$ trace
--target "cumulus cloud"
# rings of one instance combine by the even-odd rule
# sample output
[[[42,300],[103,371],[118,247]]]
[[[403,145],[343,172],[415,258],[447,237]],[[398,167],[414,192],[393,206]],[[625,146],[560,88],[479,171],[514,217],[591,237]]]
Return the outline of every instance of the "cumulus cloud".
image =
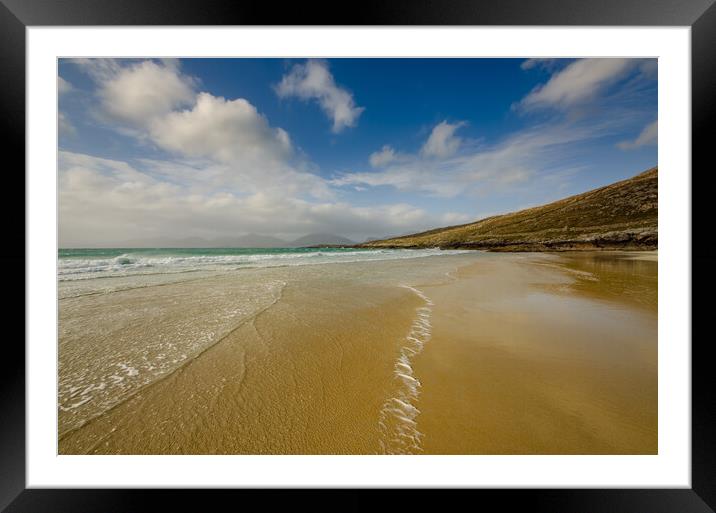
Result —
[[[394,161],[398,158],[394,149],[388,145],[384,145],[379,151],[372,153],[369,157],[369,161],[372,167],[381,167],[386,165]]]
[[[311,201],[285,195],[280,189],[265,188],[245,194],[235,192],[199,189],[190,185],[170,183],[145,165],[139,168],[126,162],[99,158],[83,154],[59,151],[59,228],[60,246],[74,246],[86,244],[116,243],[124,240],[141,238],[202,236],[207,238],[233,236],[250,232],[296,235],[314,232],[331,232],[360,237],[418,230],[433,226],[436,220],[421,209],[405,203],[372,205],[368,207],[358,207],[342,201]]]
[[[273,188],[281,188],[285,195],[307,195],[324,198],[332,197],[332,193],[324,180],[309,171],[294,150],[290,137],[286,131],[278,127],[271,127],[267,119],[250,103],[244,99],[229,100],[206,93],[199,93],[192,108],[181,111],[175,111],[153,119],[148,128],[148,138],[161,148],[173,154],[190,160],[179,165],[162,163],[165,174],[181,173],[185,181],[201,180],[215,187],[228,187],[243,191],[254,191]],[[157,167],[156,161],[152,166]]]
[[[461,138],[456,136],[455,133],[460,127],[464,126],[464,122],[450,124],[445,120],[434,127],[430,135],[420,151],[421,155],[428,157],[434,157],[443,158],[448,157],[456,153],[459,148],[462,141]]]
[[[622,141],[616,145],[621,149],[626,150],[635,149],[647,145],[655,145],[658,141],[658,121],[654,121],[646,126],[634,140],[630,141]]]
[[[317,60],[310,60],[303,64],[294,65],[290,72],[283,77],[279,84],[275,85],[275,90],[279,97],[286,98],[294,96],[304,100],[315,100],[333,123],[332,130],[337,133],[348,127],[354,127],[364,108],[355,105],[353,95],[345,89],[337,85],[330,71],[326,62]]]
[[[179,107],[191,104],[195,97],[193,78],[184,75],[174,66],[147,60],[125,67],[121,67],[101,80],[100,87],[98,92],[102,105],[106,112],[123,121],[139,125],[146,125],[158,117],[166,114]]]
[[[325,181],[311,172],[308,165],[294,149],[289,134],[280,127],[272,127],[266,118],[247,100],[242,98],[228,99],[205,92],[194,92],[199,81],[182,73],[179,62],[174,60],[117,61],[109,59],[90,59],[75,61],[97,84],[97,96],[109,126],[124,134],[135,137],[144,143],[150,142],[170,154],[171,158],[164,161],[146,161],[147,168],[172,180],[180,180],[198,187],[228,188],[244,192],[281,187],[285,195],[308,196],[327,198],[333,195]]]
[[[593,98],[607,87],[623,77],[641,61],[634,59],[606,58],[591,58],[589,59],[581,59],[573,62],[560,71],[552,75],[548,82],[538,86],[519,102],[516,106],[525,110],[545,108],[567,109]]]
[[[190,105],[195,97],[196,79],[181,72],[178,61],[169,59],[161,60],[120,61],[113,59],[75,59],[70,60],[95,81],[97,85],[96,94],[103,112],[111,117],[114,122],[120,122],[140,127],[144,127],[157,117],[168,113],[177,108]]]
[[[284,130],[271,128],[265,117],[260,114],[254,106],[244,99],[227,100],[222,97],[216,97],[208,93],[200,93],[191,109],[168,113],[151,121],[149,131],[152,139],[161,147],[170,151],[192,157],[211,157],[223,162],[246,160],[271,164],[278,160],[283,161],[292,153],[292,147],[289,136]]]

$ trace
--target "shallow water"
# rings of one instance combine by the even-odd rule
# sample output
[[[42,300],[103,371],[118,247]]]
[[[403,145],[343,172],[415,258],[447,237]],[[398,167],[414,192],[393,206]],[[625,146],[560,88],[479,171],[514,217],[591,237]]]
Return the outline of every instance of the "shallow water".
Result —
[[[313,290],[316,298],[337,293],[350,303],[361,303],[355,288],[364,296],[374,290],[380,300],[386,286],[394,288],[421,281],[439,281],[456,265],[451,261],[460,255],[410,259],[426,261],[420,265],[406,265],[396,260],[328,265],[259,268],[234,271],[204,272],[189,279],[177,280],[171,275],[149,276],[142,275],[105,277],[95,279],[59,282],[59,434],[75,429],[119,404],[149,385],[186,366],[209,348],[281,300],[287,286],[299,290]],[[296,301],[288,315],[299,316],[307,323],[323,313],[305,309],[301,301]],[[412,295],[403,288],[391,294]],[[77,282],[82,284],[82,293],[78,293]],[[323,337],[326,333],[316,332],[314,336]]]

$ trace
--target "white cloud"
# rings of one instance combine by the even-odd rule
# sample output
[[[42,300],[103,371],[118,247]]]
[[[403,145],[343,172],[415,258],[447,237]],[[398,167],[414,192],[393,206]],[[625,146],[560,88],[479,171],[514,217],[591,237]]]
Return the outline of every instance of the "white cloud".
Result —
[[[595,136],[597,128],[561,125],[548,125],[535,127],[515,134],[494,145],[477,147],[457,155],[440,159],[415,155],[378,171],[346,173],[333,179],[331,183],[336,186],[368,186],[372,187],[389,186],[401,191],[412,191],[440,197],[454,197],[464,194],[476,194],[491,190],[499,190],[525,183],[535,177],[560,171],[569,155],[569,145]]]
[[[434,127],[429,137],[419,152],[425,157],[432,157],[443,158],[451,156],[456,153],[460,146],[462,139],[455,135],[456,130],[466,124],[463,122],[453,124],[443,121]]]
[[[200,93],[191,109],[172,112],[154,119],[148,127],[148,137],[161,148],[185,159],[180,165],[161,163],[165,175],[180,173],[185,182],[208,185],[218,188],[229,188],[246,193],[272,189],[281,189],[285,195],[308,196],[330,198],[332,193],[324,180],[307,170],[307,165],[296,155],[288,134],[284,129],[271,127],[267,120],[254,106],[244,99],[229,100],[206,93]]]
[[[99,60],[101,62],[86,65],[89,72],[99,83],[98,93],[103,109],[114,118],[136,125],[145,126],[158,117],[167,114],[176,108],[192,104],[195,97],[195,80],[181,73],[177,66],[169,62],[158,63],[146,60],[123,67],[113,61]]]
[[[153,144],[173,155],[171,160],[145,162],[149,170],[167,179],[202,188],[227,189],[245,194],[264,189],[281,189],[288,195],[328,198],[333,195],[325,181],[310,171],[309,166],[294,149],[289,134],[280,127],[271,127],[268,121],[250,102],[243,98],[227,99],[206,92],[194,93],[196,80],[181,73],[179,61],[170,60],[123,63],[105,58],[76,61],[97,83],[100,103],[113,128],[119,132]]]
[[[293,152],[289,136],[284,130],[271,128],[265,117],[260,114],[254,106],[244,99],[227,100],[222,97],[215,97],[208,93],[200,93],[196,98],[196,102],[190,110],[171,112],[151,120],[149,131],[152,140],[161,147],[172,152],[191,157],[208,157],[224,162],[248,161],[273,165],[277,161],[283,161]]]
[[[372,167],[381,167],[386,165],[396,160],[397,156],[395,150],[388,145],[384,145],[380,151],[375,152],[370,155],[369,160]]]
[[[316,100],[326,114],[333,122],[332,130],[337,133],[347,127],[351,127],[355,125],[364,108],[356,106],[352,94],[345,89],[336,85],[334,78],[324,61],[310,60],[303,64],[296,64],[288,74],[283,77],[281,81],[274,89],[281,99],[295,96],[304,100]]]
[[[654,121],[646,126],[637,137],[637,138],[632,141],[623,141],[617,144],[618,147],[623,150],[628,150],[638,148],[647,145],[653,145],[658,143],[658,121]]]
[[[605,88],[620,79],[636,65],[642,62],[637,59],[597,58],[577,60],[553,75],[548,82],[537,87],[519,102],[517,106],[525,110],[548,107],[562,109],[567,109],[593,98]]]
[[[250,232],[300,235],[313,232],[329,232],[358,238],[420,230],[434,225],[436,220],[421,209],[404,203],[375,205],[359,207],[341,201],[309,201],[287,195],[281,188],[256,190],[247,194],[196,188],[191,185],[178,185],[145,169],[139,169],[125,162],[60,151],[59,156],[59,234],[61,246],[75,246],[87,244],[115,244],[124,240],[161,237],[180,238],[195,236],[210,238],[232,236]]]

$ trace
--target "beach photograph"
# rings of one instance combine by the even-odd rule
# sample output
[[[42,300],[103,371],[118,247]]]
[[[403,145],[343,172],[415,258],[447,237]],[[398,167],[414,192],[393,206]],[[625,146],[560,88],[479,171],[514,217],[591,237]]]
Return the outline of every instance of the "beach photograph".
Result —
[[[57,217],[57,453],[63,455],[658,455],[658,59],[616,58],[307,58],[62,58],[57,61]]]

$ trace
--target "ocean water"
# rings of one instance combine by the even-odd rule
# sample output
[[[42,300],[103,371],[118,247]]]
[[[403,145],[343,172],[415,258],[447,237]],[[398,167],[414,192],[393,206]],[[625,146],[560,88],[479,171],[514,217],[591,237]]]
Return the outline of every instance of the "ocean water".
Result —
[[[114,248],[110,249],[60,249],[58,256],[58,281],[69,281],[106,277],[161,274],[201,271],[222,271],[247,268],[289,266],[349,262],[376,261],[424,257],[445,254],[458,254],[462,251],[444,251],[437,249],[408,250],[398,249],[315,248]]]

